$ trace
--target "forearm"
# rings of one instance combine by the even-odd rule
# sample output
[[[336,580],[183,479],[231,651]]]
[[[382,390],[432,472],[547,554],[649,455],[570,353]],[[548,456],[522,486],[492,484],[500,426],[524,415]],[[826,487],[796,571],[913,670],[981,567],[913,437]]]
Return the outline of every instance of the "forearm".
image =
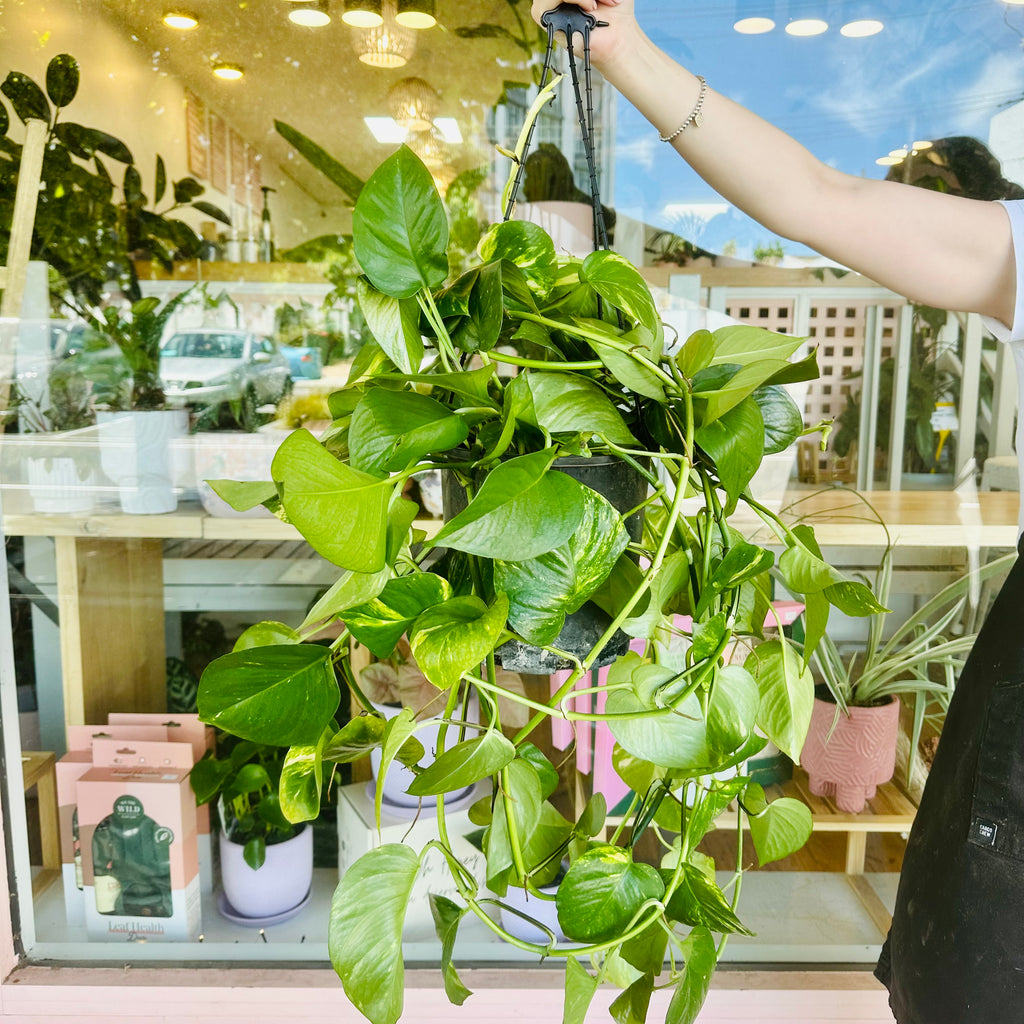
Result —
[[[808,193],[822,188],[821,175],[832,173],[796,141],[756,115],[708,87],[702,110],[704,120],[699,129],[692,124],[670,143],[683,158],[726,199],[778,235],[813,245],[807,234],[814,230],[813,203]],[[676,63],[639,32],[633,45],[619,49],[621,55],[601,68],[606,78],[647,118],[663,137],[671,134],[686,120],[699,98],[699,83],[696,76]]]
[[[793,138],[709,87],[705,96],[700,127],[692,123],[669,143],[722,197],[777,234],[800,243],[916,301],[945,308],[982,312],[1008,323],[1012,317],[1015,292],[1013,256],[1006,214],[996,205],[844,174],[822,163]],[[700,94],[699,80],[651,43],[637,27],[631,38],[599,66],[606,78],[629,99],[663,137],[673,134],[692,112]]]

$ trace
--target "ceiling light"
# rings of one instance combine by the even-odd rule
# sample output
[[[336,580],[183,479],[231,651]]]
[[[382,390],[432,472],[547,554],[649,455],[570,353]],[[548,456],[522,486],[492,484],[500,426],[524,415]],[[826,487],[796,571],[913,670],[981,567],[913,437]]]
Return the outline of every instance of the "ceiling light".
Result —
[[[898,148],[889,152],[888,156],[898,161],[905,159],[908,155],[908,150],[905,148]]]
[[[912,142],[912,149],[914,153],[926,151],[933,148],[934,144],[931,140],[920,140]],[[1024,3],[1024,0],[1014,0],[1014,2],[1019,2]]]
[[[290,21],[303,27],[322,27],[327,25],[332,21],[329,13],[327,0],[310,0],[310,2],[296,3],[289,12],[288,16]]]
[[[404,27],[416,30],[428,29],[436,25],[435,0],[399,0],[396,18],[397,22]]]
[[[862,19],[849,22],[843,25],[840,30],[841,34],[845,37],[850,38],[860,38],[869,37],[878,34],[884,29],[884,25],[881,21],[874,19]]]
[[[244,74],[244,70],[241,65],[233,63],[221,62],[213,66],[213,74],[222,80],[233,81],[241,79]]]
[[[198,19],[194,14],[184,11],[174,10],[165,13],[162,20],[165,25],[172,28],[180,30],[191,30],[198,26]]]
[[[749,17],[738,20],[733,26],[734,30],[741,34],[747,34],[751,35],[762,34],[772,31],[775,27],[775,23],[771,18],[763,17]]]
[[[341,17],[343,22],[355,28],[373,28],[381,25],[383,21],[382,10],[382,0],[345,0],[345,9]]]
[[[422,132],[410,132],[406,140],[408,145],[429,170],[436,171],[447,163],[447,148],[440,134],[432,129]]]
[[[409,133],[403,128],[391,117],[381,117],[367,116],[362,118],[377,142],[391,144],[406,141]],[[458,145],[464,141],[461,131],[455,118],[447,117],[440,117],[435,119],[432,127],[446,143]]]
[[[828,27],[828,23],[820,19],[807,18],[790,21],[785,28],[786,33],[793,36],[802,37],[816,36],[827,31]]]
[[[902,160],[891,156],[879,157],[875,162],[877,165],[890,167],[899,164]]]
[[[440,99],[437,93],[430,84],[421,78],[412,77],[400,80],[389,90],[388,97],[389,108],[394,119],[398,125],[411,130],[426,130],[430,128],[437,113]]]
[[[353,46],[360,61],[373,67],[388,69],[394,69],[404,66],[414,53],[416,45],[416,33],[396,23],[396,0],[382,0],[381,8],[382,22],[378,27],[362,30],[358,30],[354,33]]]

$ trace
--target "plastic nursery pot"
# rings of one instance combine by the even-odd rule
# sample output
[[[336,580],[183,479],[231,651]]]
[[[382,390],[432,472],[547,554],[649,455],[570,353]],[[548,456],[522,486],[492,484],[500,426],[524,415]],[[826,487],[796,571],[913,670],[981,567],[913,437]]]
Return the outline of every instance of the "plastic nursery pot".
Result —
[[[313,829],[304,824],[297,835],[283,842],[266,845],[266,862],[256,871],[244,861],[243,845],[233,842],[222,832],[219,841],[222,885],[226,899],[237,916],[231,919],[252,918],[254,923],[284,914],[302,904],[310,891],[313,868]]]
[[[638,507],[648,496],[648,482],[631,465],[614,456],[594,456],[589,458],[567,457],[556,459],[552,468],[566,474],[600,494],[621,514]],[[611,618],[595,604],[587,602],[578,611],[567,616],[563,629],[552,645],[581,659],[589,652],[611,624]],[[512,672],[547,675],[572,667],[571,661],[518,640],[511,640],[498,649],[496,655],[503,668]],[[453,472],[443,472],[444,518],[450,519],[467,507],[466,495]],[[629,650],[630,637],[619,629],[604,648],[592,667],[597,668],[609,665]],[[627,516],[623,523],[633,541],[640,541],[643,527],[643,512]]]
[[[877,786],[889,781],[894,773],[900,709],[899,699],[893,698],[886,704],[866,707],[850,706],[848,716],[838,711],[835,703],[815,697],[810,726],[800,759],[808,774],[810,790],[813,794],[832,798],[840,810],[849,813],[859,813],[875,794]]]

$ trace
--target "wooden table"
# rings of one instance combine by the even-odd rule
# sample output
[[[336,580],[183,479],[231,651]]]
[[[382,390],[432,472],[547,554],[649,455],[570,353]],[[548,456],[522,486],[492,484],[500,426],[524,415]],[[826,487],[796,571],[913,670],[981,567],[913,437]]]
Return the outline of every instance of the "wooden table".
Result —
[[[196,507],[183,506],[175,513],[151,516],[102,513],[63,516],[16,513],[3,516],[5,535],[54,537],[66,721],[73,725],[104,719],[108,709],[164,711],[165,661],[162,557],[164,540],[299,540],[298,531],[275,518],[216,518]],[[886,522],[895,543],[914,548],[1014,547],[1016,543],[1017,493],[980,492],[977,507],[968,507],[950,492],[872,492],[865,495]],[[820,545],[876,548],[885,544],[885,533],[853,491],[837,489],[806,496],[792,494],[786,520],[803,515],[813,522]],[[744,519],[753,540],[769,544],[774,538],[767,528]],[[424,520],[415,524],[433,534],[440,527],[437,520]]]

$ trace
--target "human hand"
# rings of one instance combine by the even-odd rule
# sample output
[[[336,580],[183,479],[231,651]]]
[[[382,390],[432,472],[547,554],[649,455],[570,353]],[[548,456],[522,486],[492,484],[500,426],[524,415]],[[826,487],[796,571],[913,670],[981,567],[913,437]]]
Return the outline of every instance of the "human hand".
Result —
[[[631,46],[641,34],[636,22],[634,12],[634,0],[564,0],[593,15],[601,22],[606,22],[607,26],[594,29],[590,36],[590,51],[593,64],[601,70],[612,64],[618,57],[627,55]],[[545,13],[560,6],[561,0],[533,0],[531,14],[538,25]],[[576,38],[573,42],[575,51],[582,52],[582,38]]]

